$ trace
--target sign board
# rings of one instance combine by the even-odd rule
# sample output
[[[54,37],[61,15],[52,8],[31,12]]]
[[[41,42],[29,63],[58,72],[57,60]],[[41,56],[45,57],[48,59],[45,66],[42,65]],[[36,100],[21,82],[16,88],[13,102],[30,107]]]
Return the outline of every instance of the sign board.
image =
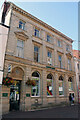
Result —
[[[2,97],[8,97],[8,93],[2,93]]]
[[[28,93],[27,92],[26,97],[30,97],[30,93]]]
[[[54,67],[46,66],[46,68],[55,69]]]
[[[10,73],[12,68],[12,65],[9,65],[8,68],[8,73]]]

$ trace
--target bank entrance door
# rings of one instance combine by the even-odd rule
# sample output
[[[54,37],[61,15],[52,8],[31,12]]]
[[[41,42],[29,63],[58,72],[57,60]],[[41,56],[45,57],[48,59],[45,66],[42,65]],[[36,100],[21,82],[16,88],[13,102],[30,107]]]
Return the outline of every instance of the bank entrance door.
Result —
[[[10,87],[10,111],[15,110],[19,110],[20,100],[20,88],[21,82],[19,81],[15,81],[13,86],[12,84]]]

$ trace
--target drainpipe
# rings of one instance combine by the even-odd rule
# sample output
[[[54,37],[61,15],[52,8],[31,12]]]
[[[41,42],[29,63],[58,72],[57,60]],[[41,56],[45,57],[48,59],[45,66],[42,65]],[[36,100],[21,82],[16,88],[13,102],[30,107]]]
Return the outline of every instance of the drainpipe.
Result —
[[[43,104],[43,69],[42,71],[42,106]],[[43,39],[42,41],[42,65],[43,63]]]

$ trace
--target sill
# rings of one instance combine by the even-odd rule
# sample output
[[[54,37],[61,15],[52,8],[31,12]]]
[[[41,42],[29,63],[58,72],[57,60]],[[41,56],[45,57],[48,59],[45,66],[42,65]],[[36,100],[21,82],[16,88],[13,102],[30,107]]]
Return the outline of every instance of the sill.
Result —
[[[33,37],[38,38],[42,40],[42,38],[34,35],[32,35]]]
[[[46,39],[46,42],[52,45],[54,45],[52,42],[48,42]]]
[[[14,55],[15,57],[19,58],[24,59],[24,57],[22,57]]]
[[[64,97],[64,95],[59,95],[59,97]]]
[[[73,92],[73,90],[69,90],[69,92]]]
[[[28,32],[24,29],[22,29],[18,27],[17,28],[23,31]]]
[[[50,98],[55,97],[53,95],[51,96],[47,96],[47,98]]]
[[[41,96],[30,96],[33,98],[39,98]]]

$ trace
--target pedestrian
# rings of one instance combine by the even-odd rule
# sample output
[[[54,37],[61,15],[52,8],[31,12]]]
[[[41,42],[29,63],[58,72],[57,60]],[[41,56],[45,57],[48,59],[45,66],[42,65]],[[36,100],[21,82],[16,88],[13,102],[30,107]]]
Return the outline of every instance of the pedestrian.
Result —
[[[72,95],[72,105],[74,105],[74,92]]]
[[[69,96],[70,106],[72,103],[72,97],[70,92]]]

